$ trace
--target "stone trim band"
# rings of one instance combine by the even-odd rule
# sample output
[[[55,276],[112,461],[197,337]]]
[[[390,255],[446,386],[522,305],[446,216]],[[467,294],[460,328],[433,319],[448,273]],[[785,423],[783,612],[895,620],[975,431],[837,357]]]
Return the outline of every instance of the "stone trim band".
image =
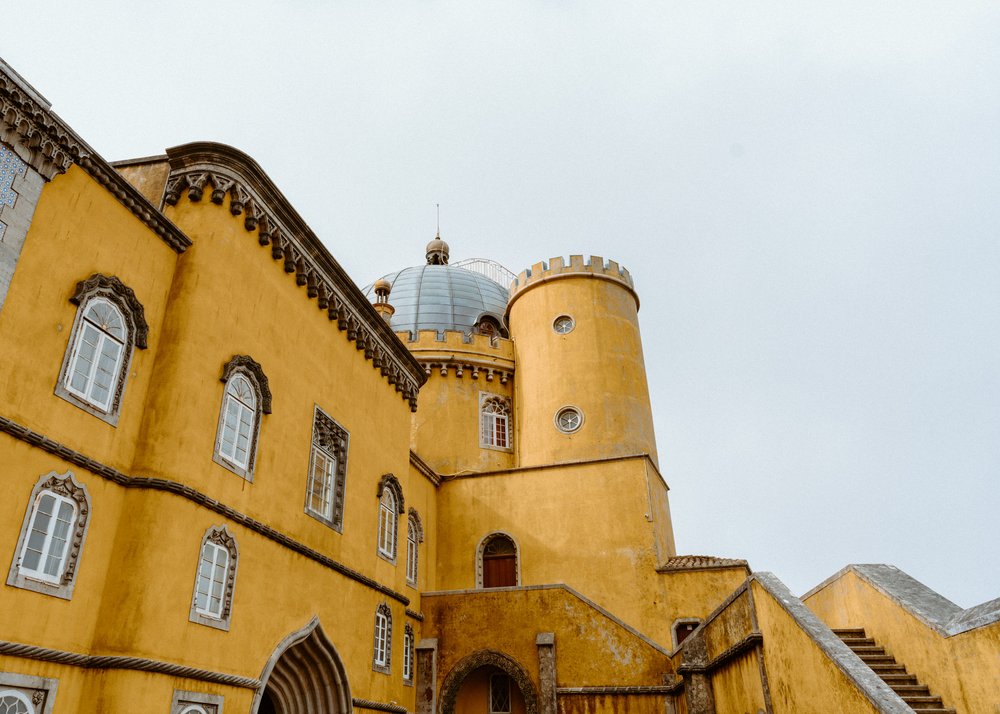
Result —
[[[8,641],[0,641],[0,654],[75,666],[87,669],[120,669],[145,671],[256,690],[262,686],[262,682],[256,679],[180,665],[173,663],[136,657],[89,655],[58,650]]]
[[[570,687],[557,687],[555,692],[559,695],[590,695],[594,696],[615,695],[668,695],[676,693],[682,687],[682,681],[669,685],[643,685],[621,686],[592,686]]]
[[[61,458],[106,479],[128,488],[142,488],[173,493],[215,512],[261,535],[357,582],[381,593],[405,605],[410,605],[410,599],[404,595],[286,535],[267,525],[213,499],[189,486],[166,479],[131,476],[125,474],[47,437],[0,415],[0,431]]]
[[[408,710],[404,707],[399,705],[389,704],[358,698],[352,698],[352,702],[354,707],[377,711],[388,712],[392,714],[407,714]]]
[[[764,643],[762,633],[755,631],[749,633],[739,641],[722,652],[706,664],[683,663],[678,668],[678,673],[709,673],[730,660]]]

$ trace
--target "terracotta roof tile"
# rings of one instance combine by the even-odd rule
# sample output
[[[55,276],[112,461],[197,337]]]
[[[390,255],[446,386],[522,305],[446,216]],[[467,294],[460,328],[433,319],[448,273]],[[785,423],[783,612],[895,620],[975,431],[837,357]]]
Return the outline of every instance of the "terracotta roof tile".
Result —
[[[748,561],[741,559],[720,558],[715,556],[693,555],[680,555],[669,558],[664,564],[657,568],[657,572],[668,572],[690,570],[697,570],[742,567],[749,571]]]

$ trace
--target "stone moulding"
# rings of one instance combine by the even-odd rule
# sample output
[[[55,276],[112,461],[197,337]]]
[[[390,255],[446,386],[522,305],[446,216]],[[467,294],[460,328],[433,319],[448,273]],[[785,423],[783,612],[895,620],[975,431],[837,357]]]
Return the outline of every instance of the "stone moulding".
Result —
[[[502,652],[491,650],[480,650],[466,656],[455,665],[445,678],[441,688],[440,714],[454,714],[458,693],[466,678],[473,672],[482,667],[495,667],[509,676],[520,690],[525,703],[526,714],[540,714],[539,697],[535,686],[524,667],[512,657]]]
[[[32,445],[126,488],[146,489],[169,492],[191,501],[246,527],[257,533],[371,589],[381,593],[407,606],[411,603],[408,597],[345,565],[265,524],[215,500],[187,485],[166,479],[130,476],[0,415],[0,431],[26,443]]]
[[[352,698],[353,707],[377,711],[388,712],[392,714],[407,714],[407,708],[394,704],[389,704],[358,698]]]
[[[224,366],[220,381],[226,383],[234,372],[239,371],[249,372],[257,382],[261,399],[261,409],[264,414],[272,414],[272,397],[268,380],[261,365],[248,355],[234,355]]]
[[[64,173],[75,163],[80,166],[177,253],[182,253],[192,243],[184,234],[60,119],[34,90],[7,65],[0,60],[0,140],[24,151],[22,158],[46,180],[51,181],[57,174]]]
[[[422,368],[272,181],[253,159],[232,147],[212,142],[197,142],[167,149],[170,172],[165,188],[164,203],[175,206],[184,194],[193,202],[201,201],[207,190],[211,203],[222,206],[229,197],[229,211],[234,217],[243,216],[242,225],[247,232],[256,234],[260,246],[270,246],[271,257],[281,263],[285,272],[294,275],[297,285],[306,288],[307,295],[346,336],[408,403],[412,411],[416,410],[417,394],[426,377]]]
[[[134,338],[134,343],[137,348],[146,349],[148,345],[148,334],[149,328],[144,316],[144,308],[132,289],[126,285],[117,276],[107,276],[95,273],[87,279],[77,283],[74,293],[69,301],[78,307],[91,296],[101,296],[106,297],[116,304],[124,313]]]

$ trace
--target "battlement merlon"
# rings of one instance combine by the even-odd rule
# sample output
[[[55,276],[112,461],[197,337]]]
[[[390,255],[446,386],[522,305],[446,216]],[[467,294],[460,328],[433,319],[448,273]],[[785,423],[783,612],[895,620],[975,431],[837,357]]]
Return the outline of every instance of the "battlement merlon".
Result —
[[[510,285],[510,299],[508,303],[508,311],[518,295],[532,288],[549,281],[564,278],[585,276],[617,282],[627,289],[635,300],[637,311],[639,307],[639,298],[635,290],[633,280],[628,270],[612,260],[606,260],[600,256],[594,256],[570,255],[568,263],[565,258],[561,256],[550,258],[548,262],[543,261],[520,273]]]
[[[410,350],[412,355],[423,367],[427,376],[438,375],[445,377],[452,374],[460,379],[466,374],[476,381],[481,374],[488,383],[495,379],[505,386],[513,377],[515,369],[514,345],[510,339],[452,331],[421,330],[414,332],[403,331],[396,333]]]
[[[395,333],[412,352],[427,351],[453,351],[479,353],[490,356],[513,359],[513,344],[511,340],[496,336],[465,332],[458,330],[421,330],[417,331],[402,331]]]

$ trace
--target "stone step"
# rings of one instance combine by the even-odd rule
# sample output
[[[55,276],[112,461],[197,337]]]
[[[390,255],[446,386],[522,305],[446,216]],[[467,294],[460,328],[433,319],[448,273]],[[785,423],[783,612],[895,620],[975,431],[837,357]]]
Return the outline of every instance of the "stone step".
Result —
[[[900,664],[876,664],[874,665],[869,665],[872,670],[884,679],[886,675],[903,675],[907,674],[904,665]]]
[[[874,646],[875,642],[873,638],[863,637],[841,637],[840,639],[851,648],[858,646]]]
[[[863,661],[870,666],[878,664],[880,665],[889,664],[896,664],[896,660],[893,656],[885,654],[866,654],[862,655],[859,655],[862,660]]]
[[[957,714],[956,710],[953,708],[936,707],[926,708],[919,707],[911,707],[919,714]]]
[[[853,645],[849,645],[850,649],[863,658],[866,655],[886,655],[884,647],[873,645],[863,645],[859,646]]]
[[[841,638],[848,637],[857,637],[862,638],[866,637],[864,628],[842,628],[840,629],[833,629],[833,632]]]
[[[903,673],[884,673],[879,675],[890,687],[894,688],[897,686],[906,686],[917,685],[918,681],[915,675]],[[897,666],[903,668],[902,664]]]
[[[943,708],[943,703],[940,697],[927,695],[928,696],[903,696],[903,701],[913,708],[925,707],[938,708]]]
[[[904,684],[887,683],[897,694],[904,698],[919,696],[930,696],[929,686],[917,684],[914,676],[910,675],[915,682]]]

